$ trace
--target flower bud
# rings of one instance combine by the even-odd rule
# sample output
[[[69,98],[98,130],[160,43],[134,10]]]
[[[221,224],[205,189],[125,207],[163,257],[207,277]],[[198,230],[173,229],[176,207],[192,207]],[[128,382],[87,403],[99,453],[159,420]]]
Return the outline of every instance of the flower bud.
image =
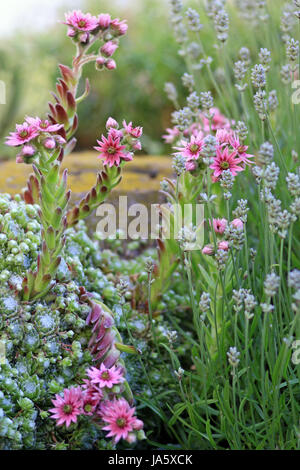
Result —
[[[229,247],[229,243],[226,241],[221,241],[220,243],[219,241],[218,248],[219,250],[228,251]]]
[[[108,41],[101,47],[100,51],[103,55],[107,57],[111,57],[114,53],[118,47],[118,46],[119,45],[112,41]]]
[[[109,117],[106,123],[106,128],[107,130],[111,128],[119,129],[119,125],[117,121],[111,117]]]
[[[100,14],[98,17],[98,23],[100,27],[100,28],[104,29],[109,27],[111,23],[111,16],[108,14]]]
[[[237,218],[235,219],[230,223],[237,229],[242,230],[243,228],[243,223],[241,219]]]
[[[202,253],[206,255],[209,255],[210,256],[214,254],[214,250],[210,245],[206,245],[202,250]]]
[[[106,63],[105,65],[108,70],[112,70],[116,68],[116,63],[113,59],[109,59]]]
[[[50,138],[45,139],[45,142],[44,140],[43,144],[45,148],[50,150],[55,148],[56,144],[55,140],[54,139],[49,137]]]

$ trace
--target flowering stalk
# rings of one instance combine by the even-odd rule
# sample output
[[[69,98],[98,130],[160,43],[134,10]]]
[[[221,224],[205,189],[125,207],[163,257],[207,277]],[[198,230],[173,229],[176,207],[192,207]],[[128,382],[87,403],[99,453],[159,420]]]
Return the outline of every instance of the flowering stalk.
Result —
[[[61,171],[61,166],[64,156],[71,152],[76,143],[74,135],[78,125],[77,105],[89,94],[89,83],[87,79],[84,94],[78,97],[78,87],[84,65],[94,61],[98,70],[106,68],[112,70],[117,66],[111,57],[118,46],[118,37],[124,35],[127,29],[126,23],[111,19],[110,15],[102,14],[97,17],[77,11],[65,15],[68,28],[68,35],[76,43],[76,55],[73,60],[72,68],[59,64],[61,75],[56,86],[56,91],[53,95],[55,102],[49,104],[50,111],[47,120],[29,118],[21,125],[17,125],[16,132],[11,133],[7,140],[8,145],[23,147],[17,157],[17,163],[32,163],[34,174],[30,175],[24,195],[25,202],[40,205],[39,217],[43,228],[43,240],[36,271],[29,269],[23,283],[23,299],[27,301],[39,298],[49,291],[55,279],[56,271],[60,263],[62,251],[65,243],[64,232],[67,227],[74,225],[80,220],[88,216],[106,198],[108,194],[120,181],[120,162],[131,161],[134,150],[141,149],[139,140],[142,130],[124,122],[124,132],[117,130],[118,124],[111,117],[106,124],[109,134],[107,139],[102,135],[102,141],[100,157],[107,156],[104,170],[98,174],[95,185],[72,211],[67,211],[71,193],[67,188],[67,170]],[[102,45],[98,56],[89,52],[90,48],[99,40]]]

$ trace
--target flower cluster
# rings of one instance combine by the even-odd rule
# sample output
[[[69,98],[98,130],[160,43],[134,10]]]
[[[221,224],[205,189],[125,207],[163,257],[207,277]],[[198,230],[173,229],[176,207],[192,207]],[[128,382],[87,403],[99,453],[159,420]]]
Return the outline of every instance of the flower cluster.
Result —
[[[93,147],[100,152],[99,157],[100,158],[104,159],[104,164],[110,167],[114,166],[119,167],[122,162],[131,161],[133,157],[133,152],[137,150],[141,150],[141,144],[139,138],[141,137],[143,130],[141,127],[133,127],[132,122],[131,121],[128,125],[124,119],[123,124],[123,128],[119,130],[119,124],[112,117],[107,120],[106,126],[108,133],[106,138],[103,134],[101,140],[97,140],[98,146]]]
[[[235,231],[239,233],[242,233],[244,225],[241,219],[237,218],[228,223],[227,219],[223,218],[222,219],[216,218],[218,219],[213,219],[213,229],[215,234],[217,238],[216,245],[218,250],[222,250],[227,252],[229,249],[231,240],[229,239],[228,234],[229,231]],[[211,256],[215,255],[215,248],[213,243],[205,245],[202,251],[203,254]],[[220,239],[223,236],[228,239]]]
[[[128,402],[123,397],[119,397],[122,389],[121,385],[125,380],[123,375],[124,371],[121,367],[113,366],[108,368],[102,363],[100,368],[92,367],[86,370],[88,378],[84,380],[83,385],[64,390],[63,395],[57,394],[52,401],[54,407],[49,410],[52,414],[51,418],[56,420],[57,427],[64,425],[68,428],[73,423],[77,423],[79,416],[90,416],[97,421],[103,430],[108,431],[107,437],[112,437],[116,443],[122,438],[131,443],[144,437],[143,429],[143,422],[134,416],[135,408],[130,406]]]

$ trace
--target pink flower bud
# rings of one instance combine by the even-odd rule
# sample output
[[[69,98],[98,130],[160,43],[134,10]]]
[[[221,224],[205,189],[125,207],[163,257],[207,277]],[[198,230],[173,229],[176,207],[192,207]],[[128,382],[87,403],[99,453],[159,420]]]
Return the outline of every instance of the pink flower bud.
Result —
[[[106,62],[106,59],[103,57],[101,56],[96,59],[96,64],[97,68],[102,69]]]
[[[133,423],[133,427],[135,430],[139,430],[143,429],[144,424],[143,421],[142,421],[139,419],[135,419],[135,422]]]
[[[113,29],[119,34],[117,35],[122,35],[126,34],[127,30],[128,30],[128,26],[125,20],[123,21],[118,20],[120,19],[116,19],[112,21],[111,24],[112,29]]]
[[[135,142],[133,145],[133,149],[137,151],[140,151],[142,148],[141,142],[139,141]]]
[[[202,250],[202,253],[206,255],[209,255],[210,256],[214,254],[214,250],[210,245],[206,245]]]
[[[24,145],[22,149],[22,152],[21,152],[23,156],[32,156],[36,153],[36,149],[31,145]]]
[[[89,34],[88,32],[84,32],[79,35],[79,39],[81,43],[87,43],[89,39]]]
[[[106,123],[106,128],[107,130],[111,128],[113,128],[118,129],[119,125],[117,121],[111,117],[109,117]]]
[[[106,63],[105,65],[108,70],[112,70],[116,68],[116,63],[113,59],[109,59]]]
[[[229,243],[226,241],[222,241],[218,244],[218,248],[219,250],[228,251],[229,247]]]
[[[55,140],[52,138],[47,138],[43,143],[43,144],[46,149],[50,149],[50,150],[55,148],[56,144]]]
[[[67,36],[70,37],[74,37],[76,34],[76,32],[73,28],[69,27],[67,31]]]
[[[60,135],[56,135],[55,138],[57,142],[59,145],[63,145],[67,143],[65,139],[61,136]]]
[[[135,434],[133,433],[128,433],[127,438],[126,436],[126,441],[130,444],[135,443],[137,439]]]
[[[102,28],[108,28],[110,26],[111,20],[111,16],[108,14],[100,14],[98,17],[98,23],[101,29]]]
[[[112,127],[109,130],[109,131],[108,135],[114,139],[122,139],[123,137],[123,132],[120,130],[116,129]]]
[[[111,57],[114,53],[118,47],[118,46],[119,45],[112,41],[109,41],[103,45],[100,50],[103,55],[107,57]]]
[[[19,153],[16,157],[16,163],[19,164],[24,163],[24,160],[22,155],[20,154]]]
[[[244,225],[241,219],[237,218],[238,219],[234,219],[231,223],[236,229],[241,230],[242,230]]]
[[[224,219],[213,219],[213,225],[214,231],[218,234],[223,234],[226,228],[227,224],[227,220],[223,218]]]
[[[189,160],[191,161],[186,161],[186,170],[188,171],[192,171],[196,169],[197,168],[197,164],[195,160]]]

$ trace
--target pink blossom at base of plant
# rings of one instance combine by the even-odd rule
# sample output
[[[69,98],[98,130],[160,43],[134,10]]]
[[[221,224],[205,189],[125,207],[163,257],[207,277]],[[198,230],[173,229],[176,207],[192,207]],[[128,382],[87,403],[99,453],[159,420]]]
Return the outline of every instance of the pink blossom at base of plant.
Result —
[[[241,219],[237,218],[235,219],[230,223],[237,229],[242,230],[244,226],[243,221]]]
[[[65,14],[65,20],[64,24],[65,24],[79,31],[88,32],[92,31],[98,27],[98,19],[94,16],[93,16],[89,13],[85,14],[80,11],[82,10],[75,10],[73,11]]]
[[[115,385],[119,384],[125,381],[123,375],[123,371],[115,366],[108,368],[102,363],[99,369],[95,367],[91,367],[91,368],[87,370],[87,374],[92,384],[99,384],[99,388],[111,388]]]
[[[57,394],[52,402],[55,407],[49,410],[52,414],[51,418],[56,420],[56,424],[59,426],[65,424],[67,428],[69,427],[72,422],[76,423],[78,417],[82,412],[82,403],[83,405],[82,392],[79,386],[78,388],[65,389],[63,396]]]
[[[214,249],[209,245],[207,245],[202,249],[202,253],[206,255],[212,256],[214,253]]]
[[[20,125],[16,124],[16,130],[15,132],[11,132],[9,136],[7,137],[6,144],[10,146],[19,146],[30,141],[34,139],[39,135],[39,131],[37,130],[35,126],[30,125],[26,122]]]
[[[219,250],[228,251],[229,247],[229,243],[226,241],[221,241],[220,243],[219,241],[218,248]]]
[[[215,233],[222,235],[224,232],[227,226],[227,220],[223,218],[221,219],[213,219],[213,226]]]
[[[130,441],[132,441],[131,433],[136,430],[141,430],[143,426],[142,421],[137,419],[134,415],[135,411],[135,408],[131,408],[126,400],[122,398],[116,399],[110,402],[106,402],[101,406],[100,413],[100,418],[104,421],[105,425],[102,429],[109,432],[106,437],[112,437],[116,443],[122,438],[126,440],[129,438]]]

